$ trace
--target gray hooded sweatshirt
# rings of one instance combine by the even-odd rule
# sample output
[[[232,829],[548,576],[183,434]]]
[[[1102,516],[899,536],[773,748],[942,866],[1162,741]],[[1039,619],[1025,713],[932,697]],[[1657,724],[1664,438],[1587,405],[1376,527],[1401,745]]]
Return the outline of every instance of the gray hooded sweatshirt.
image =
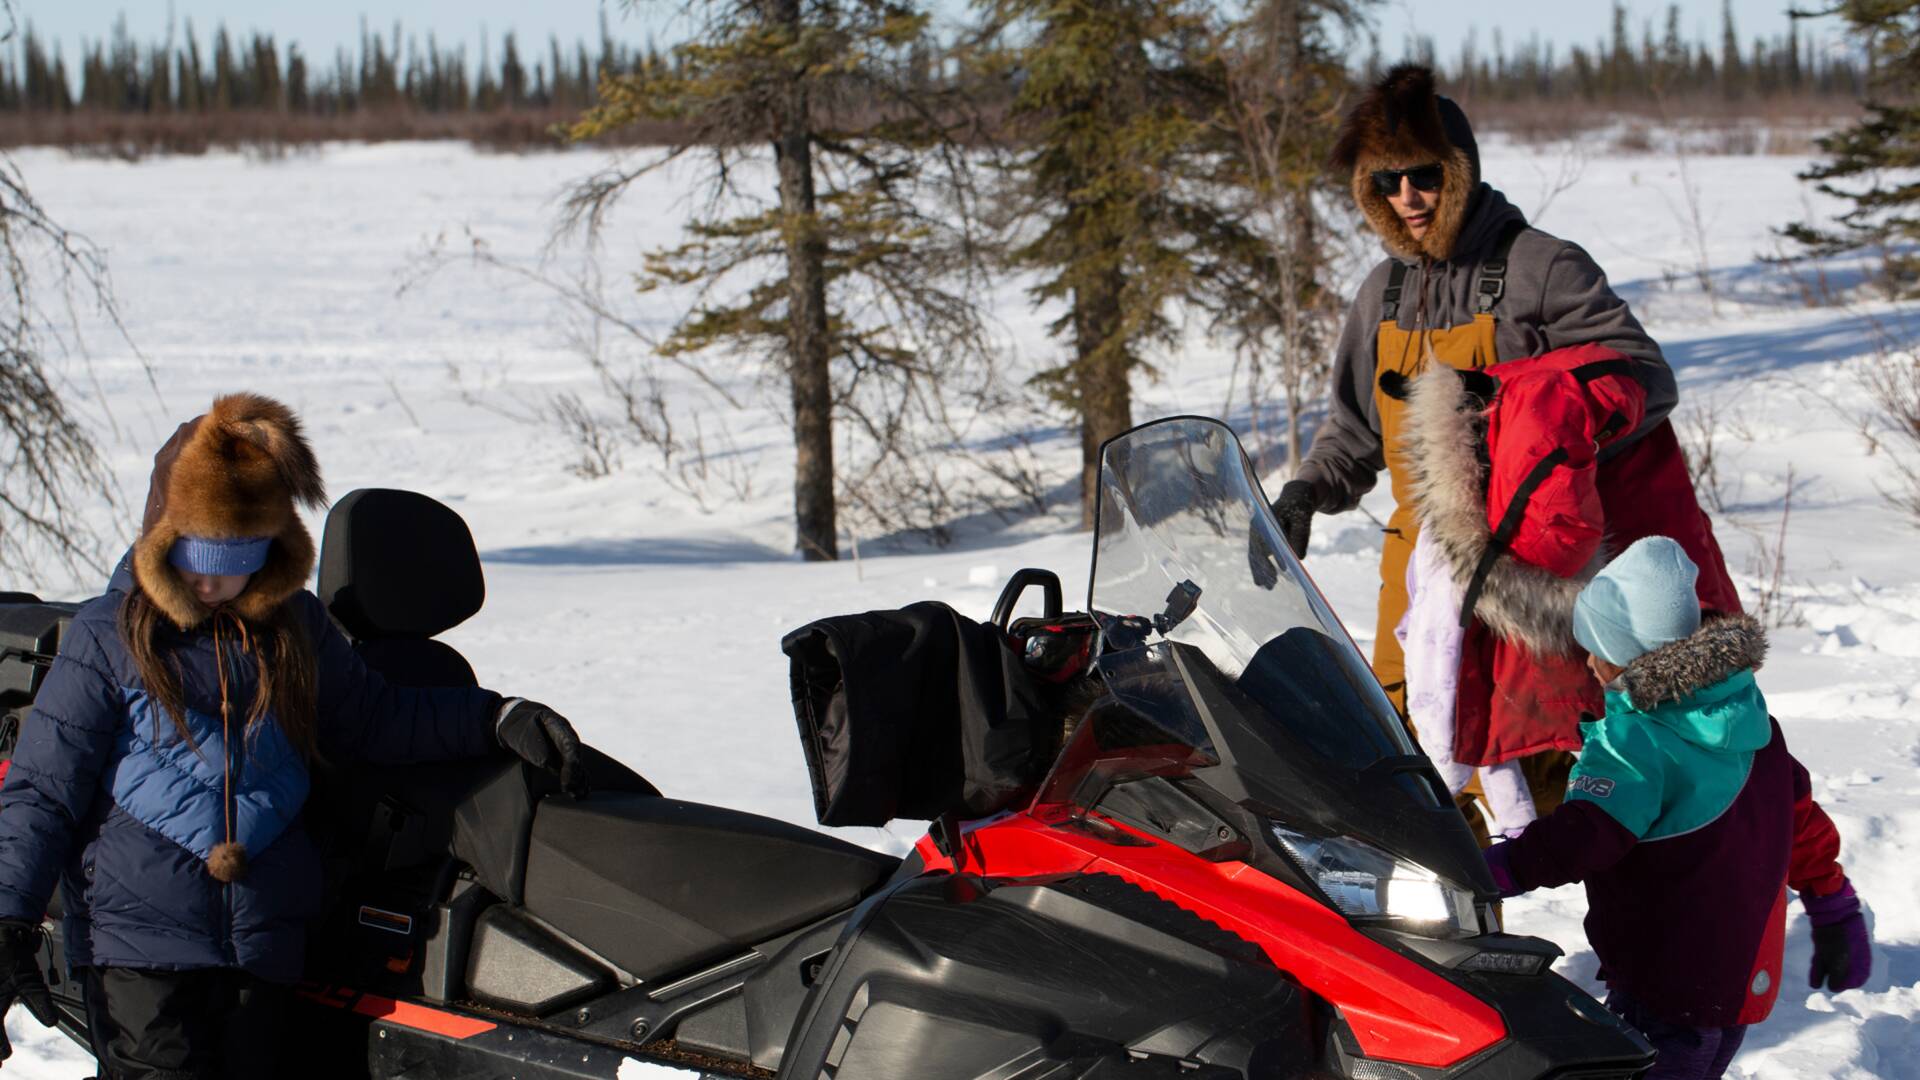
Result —
[[[1320,513],[1349,511],[1374,486],[1385,461],[1374,395],[1378,331],[1391,266],[1401,260],[1409,267],[1395,323],[1405,330],[1420,329],[1423,294],[1426,327],[1447,328],[1472,323],[1479,272],[1509,221],[1525,225],[1525,217],[1497,189],[1480,184],[1451,259],[1428,265],[1391,256],[1373,268],[1358,292],[1337,347],[1327,420],[1316,433],[1297,478],[1311,482]],[[1678,398],[1674,377],[1659,349],[1589,255],[1579,246],[1529,226],[1517,236],[1510,252],[1504,293],[1494,308],[1496,351],[1501,361],[1529,357],[1568,346],[1597,343],[1616,349],[1634,361],[1634,375],[1647,391],[1645,420],[1632,436],[1608,447],[1608,457],[1665,421]]]

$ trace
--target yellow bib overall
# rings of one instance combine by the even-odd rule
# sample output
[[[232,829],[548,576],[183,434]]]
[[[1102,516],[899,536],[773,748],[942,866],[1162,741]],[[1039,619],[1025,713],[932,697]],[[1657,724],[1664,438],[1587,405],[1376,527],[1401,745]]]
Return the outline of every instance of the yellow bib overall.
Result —
[[[1403,652],[1395,633],[1408,605],[1406,572],[1419,528],[1413,504],[1411,468],[1400,442],[1406,403],[1380,390],[1380,375],[1395,370],[1410,379],[1425,371],[1428,363],[1439,362],[1460,370],[1485,368],[1497,362],[1494,319],[1489,309],[1477,312],[1471,323],[1445,329],[1403,329],[1397,324],[1400,285],[1391,282],[1378,331],[1374,394],[1384,454],[1396,506],[1386,528],[1380,565],[1381,583],[1373,659],[1373,670],[1402,716],[1406,714]],[[1489,294],[1483,291],[1481,305],[1490,308]],[[1415,323],[1426,321],[1422,312]]]

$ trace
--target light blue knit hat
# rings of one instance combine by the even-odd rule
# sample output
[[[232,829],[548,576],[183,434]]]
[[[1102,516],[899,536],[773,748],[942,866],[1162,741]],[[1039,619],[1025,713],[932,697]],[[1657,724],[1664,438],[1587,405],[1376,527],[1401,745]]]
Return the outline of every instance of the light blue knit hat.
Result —
[[[273,541],[273,537],[222,539],[183,536],[176,540],[169,551],[168,562],[176,568],[203,575],[245,575],[257,572],[264,566]]]
[[[1692,635],[1701,625],[1701,612],[1695,589],[1699,571],[1678,542],[1662,535],[1638,540],[1610,562],[1577,596],[1573,611],[1573,635],[1589,653],[1622,668],[1645,653]]]

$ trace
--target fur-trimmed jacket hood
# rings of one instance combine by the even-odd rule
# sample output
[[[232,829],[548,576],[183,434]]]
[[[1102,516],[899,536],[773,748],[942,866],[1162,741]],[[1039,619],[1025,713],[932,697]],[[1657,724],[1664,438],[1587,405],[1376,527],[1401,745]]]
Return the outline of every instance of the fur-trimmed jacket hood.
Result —
[[[1645,711],[1685,701],[1741,672],[1762,667],[1767,651],[1766,634],[1755,618],[1742,614],[1707,619],[1696,633],[1633,659],[1611,687],[1622,691],[1635,709]]]
[[[1607,521],[1596,483],[1601,449],[1638,426],[1647,397],[1623,355],[1602,346],[1579,346],[1464,374],[1437,363],[1404,386],[1409,404],[1403,429],[1422,536],[1438,545],[1453,576],[1477,615],[1495,634],[1541,656],[1572,655],[1571,615],[1574,597],[1606,560]]]
[[[1429,258],[1442,262],[1452,257],[1481,179],[1477,143],[1464,113],[1455,102],[1437,93],[1433,70],[1420,64],[1402,64],[1393,68],[1346,114],[1331,157],[1332,167],[1349,175],[1355,203],[1391,252],[1405,259]],[[1432,223],[1422,237],[1416,241],[1386,199],[1372,188],[1370,176],[1375,170],[1408,168],[1438,163],[1445,176]]]
[[[258,394],[240,393],[219,397],[207,413],[181,425],[156,455],[141,531],[132,554],[133,574],[142,592],[183,631],[199,625],[212,614],[168,561],[175,542],[183,537],[227,540],[272,537],[273,543],[266,562],[230,606],[244,619],[262,622],[304,585],[316,561],[313,539],[296,511],[296,502],[317,508],[326,502],[318,463],[291,408]]]

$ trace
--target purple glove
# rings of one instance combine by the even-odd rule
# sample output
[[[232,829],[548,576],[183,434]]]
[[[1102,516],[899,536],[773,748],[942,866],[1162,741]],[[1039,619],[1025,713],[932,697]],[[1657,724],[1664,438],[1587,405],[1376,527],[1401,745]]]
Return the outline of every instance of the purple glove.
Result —
[[[1511,870],[1509,844],[1504,842],[1492,846],[1483,852],[1484,857],[1500,898],[1505,899],[1519,895],[1527,890],[1518,885]]]
[[[1809,985],[1816,989],[1824,986],[1835,992],[1857,988],[1867,983],[1871,970],[1871,943],[1858,897],[1849,882],[1843,882],[1841,889],[1831,895],[1820,897],[1802,894],[1801,901],[1812,926],[1814,953],[1809,975]]]

